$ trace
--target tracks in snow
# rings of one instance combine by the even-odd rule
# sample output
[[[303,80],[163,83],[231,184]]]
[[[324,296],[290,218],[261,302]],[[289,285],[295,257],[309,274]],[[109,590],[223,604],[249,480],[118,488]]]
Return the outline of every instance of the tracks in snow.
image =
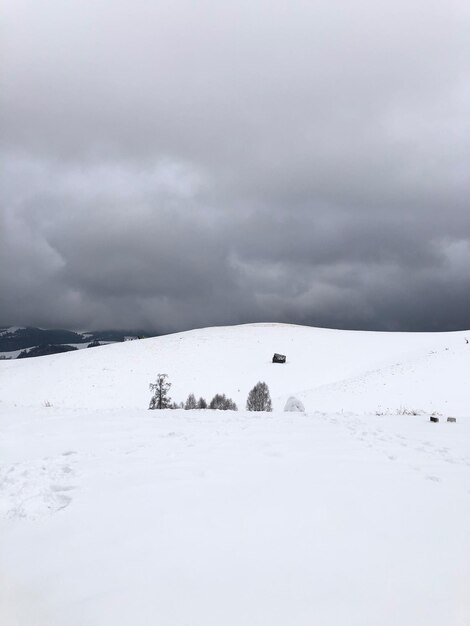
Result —
[[[58,512],[66,508],[71,504],[76,483],[77,452],[70,450],[66,450],[61,454],[54,457],[45,457],[41,459],[0,466],[0,518],[9,519],[15,518],[36,519]]]
[[[355,416],[348,416],[321,414],[322,419],[336,427],[343,429],[353,438],[371,450],[380,453],[390,462],[406,464],[415,471],[421,474],[424,479],[437,483],[447,478],[451,472],[451,468],[467,469],[469,474],[468,484],[470,485],[470,456],[457,454],[445,445],[433,443],[429,438],[422,438],[413,430],[405,436],[402,432],[392,432],[379,424],[371,424],[372,416],[368,420]],[[441,424],[441,427],[453,429],[454,425]],[[429,424],[429,428],[436,428],[434,424]],[[467,493],[470,495],[470,488]]]

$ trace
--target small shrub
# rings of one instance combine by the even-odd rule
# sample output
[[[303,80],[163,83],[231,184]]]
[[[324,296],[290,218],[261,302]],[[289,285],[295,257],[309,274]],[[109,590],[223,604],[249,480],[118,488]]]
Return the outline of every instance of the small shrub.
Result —
[[[207,409],[207,404],[206,400],[202,397],[200,397],[197,403],[197,409]]]
[[[222,410],[230,410],[237,411],[238,409],[236,404],[231,398],[227,398],[225,394],[216,394],[212,399],[209,405],[209,409]]]
[[[416,409],[409,409],[405,407],[400,407],[397,412],[398,415],[406,415],[417,416],[422,414],[424,412]]]
[[[184,405],[184,409],[187,410],[193,410],[197,408],[197,405],[195,397],[193,393],[190,393]]]

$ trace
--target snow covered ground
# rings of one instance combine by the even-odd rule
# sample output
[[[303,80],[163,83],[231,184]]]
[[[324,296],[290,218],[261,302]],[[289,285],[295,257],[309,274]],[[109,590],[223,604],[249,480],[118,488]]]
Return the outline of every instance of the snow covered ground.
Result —
[[[0,625],[5,626],[313,626],[419,626],[468,626],[470,622],[470,348],[463,333],[399,334],[334,331],[283,325],[257,325],[208,329],[28,360],[0,362]],[[209,399],[217,392],[225,392],[243,408],[248,391],[259,380],[267,381],[273,397],[274,413],[191,411],[148,411],[148,385],[159,371],[169,373],[174,400],[184,400],[190,391]],[[307,413],[282,413],[283,404],[291,394],[302,399]],[[270,364],[274,351],[287,354],[287,365]],[[438,425],[428,422],[431,410],[441,414]],[[398,415],[403,409],[423,411],[417,415]],[[457,423],[446,423],[447,415],[457,416]]]

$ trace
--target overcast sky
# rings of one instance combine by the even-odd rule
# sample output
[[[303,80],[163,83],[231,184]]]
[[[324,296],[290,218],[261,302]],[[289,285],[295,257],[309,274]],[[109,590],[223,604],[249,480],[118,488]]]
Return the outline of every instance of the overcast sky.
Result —
[[[279,321],[345,328],[405,330],[470,329],[470,3],[466,0],[8,0],[2,6],[0,81],[1,146],[0,151],[0,325],[32,325],[75,328],[139,328],[160,332],[210,325],[262,321]]]

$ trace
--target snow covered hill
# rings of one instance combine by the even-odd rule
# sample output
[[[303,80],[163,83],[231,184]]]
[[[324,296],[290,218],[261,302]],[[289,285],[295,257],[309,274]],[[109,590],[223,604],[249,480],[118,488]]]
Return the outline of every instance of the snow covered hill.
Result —
[[[378,626],[469,626],[470,619],[470,400],[468,379],[470,352],[465,333],[419,334],[348,332],[272,324],[207,329],[21,361],[0,361],[0,626]],[[165,371],[173,382],[172,397],[179,402],[191,392],[208,398],[223,391],[244,407],[247,393],[259,379],[268,382],[273,397],[274,413],[169,410],[148,412],[149,382]],[[303,400],[306,413],[286,413],[281,410],[291,394]],[[274,351],[288,355],[285,366],[270,363]],[[429,423],[430,411],[442,413],[438,424]],[[458,417],[456,424],[445,421],[448,414]],[[405,414],[404,409],[425,411],[416,415]]]
[[[466,333],[390,333],[330,330],[279,324],[254,324],[245,326],[212,328],[119,344],[21,362],[0,362],[0,402],[35,407],[47,403],[66,408],[142,408],[148,405],[149,395],[148,386],[159,372],[167,373],[172,384],[172,398],[179,402],[192,392],[210,399],[216,392],[223,392],[234,398],[240,408],[244,407],[248,391],[260,380],[266,381],[270,388],[276,410],[282,409],[289,395],[300,396],[307,411],[392,412],[403,409],[466,415],[470,408],[470,386],[467,381],[470,368],[470,344],[466,344]],[[286,353],[288,362],[284,365],[270,363],[274,352]]]

